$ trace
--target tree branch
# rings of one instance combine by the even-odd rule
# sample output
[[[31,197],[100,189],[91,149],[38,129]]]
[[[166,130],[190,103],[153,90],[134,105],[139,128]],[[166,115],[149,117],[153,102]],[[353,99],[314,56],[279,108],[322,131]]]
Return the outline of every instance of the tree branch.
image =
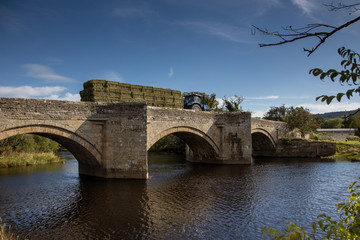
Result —
[[[281,45],[292,42],[307,38],[311,38],[316,37],[320,41],[311,49],[304,48],[304,52],[308,52],[308,57],[314,52],[325,42],[327,38],[331,37],[332,35],[356,22],[360,20],[360,15],[352,20],[347,22],[339,27],[336,27],[324,24],[310,24],[303,28],[293,29],[291,25],[283,30],[290,32],[289,34],[284,33],[274,32],[270,32],[267,30],[262,29],[253,25],[252,33],[255,34],[257,31],[265,35],[278,37],[282,40],[280,42],[267,44],[259,44],[260,47],[272,46]],[[322,31],[316,32],[316,30],[320,28],[324,28],[329,30],[327,31]],[[354,6],[360,5],[360,4],[354,4]],[[344,6],[345,9],[345,5],[340,5],[340,7]]]
[[[335,5],[332,3],[330,4],[325,4],[323,5],[329,8],[329,11],[336,11],[340,10],[345,9],[350,11],[350,13],[353,13],[360,10],[360,8],[357,7],[360,7],[360,3],[351,4],[347,5],[340,3],[337,4],[339,5]]]

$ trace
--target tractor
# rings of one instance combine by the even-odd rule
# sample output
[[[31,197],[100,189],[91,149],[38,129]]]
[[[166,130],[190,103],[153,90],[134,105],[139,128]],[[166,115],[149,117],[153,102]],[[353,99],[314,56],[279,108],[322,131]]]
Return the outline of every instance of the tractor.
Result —
[[[205,98],[203,95],[196,93],[193,93],[185,95],[184,99],[184,103],[183,108],[186,109],[192,109],[196,111],[210,111],[210,109],[205,103]]]

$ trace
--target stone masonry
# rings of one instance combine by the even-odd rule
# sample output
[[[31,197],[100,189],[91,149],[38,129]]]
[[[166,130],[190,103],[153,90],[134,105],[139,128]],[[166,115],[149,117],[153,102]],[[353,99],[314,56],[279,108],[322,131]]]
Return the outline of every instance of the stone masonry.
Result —
[[[190,110],[154,107],[148,106],[143,102],[110,103],[90,102],[73,102],[49,100],[28,99],[0,98],[0,140],[14,135],[30,133],[41,135],[57,141],[69,150],[79,162],[79,174],[110,178],[121,178],[146,179],[148,175],[147,150],[159,139],[168,134],[172,133],[184,140],[189,147],[188,160],[198,162],[230,164],[251,164],[251,119],[249,113],[229,113],[197,112]]]
[[[144,102],[124,102],[120,103],[90,102],[73,102],[49,100],[31,99],[0,98],[0,140],[14,135],[31,133],[47,137],[60,143],[72,153],[78,161],[80,174],[108,178],[141,179],[148,179],[148,170],[147,151],[156,141],[169,134],[173,134],[179,137],[188,145],[187,154],[187,161],[206,163],[229,164],[250,164],[252,156],[286,156],[286,149],[290,149],[290,153],[298,152],[304,156],[319,156],[333,152],[334,146],[294,144],[290,146],[285,146],[278,140],[286,135],[286,127],[283,123],[258,119],[251,119],[250,113],[237,112],[233,113],[227,112],[198,112],[190,110],[149,106]],[[300,145],[295,152],[296,145]]]
[[[218,163],[225,164],[247,164],[251,163],[251,118],[250,113],[232,113],[226,112],[222,113],[210,112],[195,112],[191,110],[153,107],[148,107],[147,117],[148,149],[157,141],[168,134],[173,134],[183,140],[189,147],[189,151],[187,154],[187,160],[194,162]]]
[[[44,136],[57,141],[69,150],[79,162],[79,173],[87,175],[109,178],[136,178],[143,179],[147,178],[146,123],[146,111],[147,107],[145,103],[94,103],[57,101],[32,99],[22,99],[0,98],[0,140],[18,134],[32,133]]]

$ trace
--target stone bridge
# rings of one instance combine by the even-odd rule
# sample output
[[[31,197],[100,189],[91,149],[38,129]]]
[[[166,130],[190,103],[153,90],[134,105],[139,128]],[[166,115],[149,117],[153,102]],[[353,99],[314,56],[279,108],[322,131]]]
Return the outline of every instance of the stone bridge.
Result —
[[[72,153],[78,161],[80,174],[109,178],[123,178],[144,179],[148,178],[148,170],[147,151],[156,141],[169,134],[174,134],[183,140],[187,145],[187,160],[194,162],[225,164],[250,164],[253,152],[259,154],[263,148],[267,151],[276,148],[278,138],[285,134],[284,125],[280,123],[251,118],[250,113],[232,113],[198,112],[190,110],[154,107],[147,106],[145,102],[125,103],[73,102],[51,100],[29,99],[0,98],[0,140],[14,135],[31,133],[47,137],[60,143]]]

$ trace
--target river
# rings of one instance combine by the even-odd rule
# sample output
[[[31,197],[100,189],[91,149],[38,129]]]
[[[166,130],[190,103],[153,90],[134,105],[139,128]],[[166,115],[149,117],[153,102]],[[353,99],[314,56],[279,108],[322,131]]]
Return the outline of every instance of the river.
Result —
[[[110,180],[78,176],[78,162],[69,153],[64,155],[69,159],[65,164],[54,164],[22,168],[0,169],[0,216],[4,222],[11,224],[13,231],[22,238],[35,239],[263,239],[261,231],[266,226],[284,228],[286,220],[304,226],[315,219],[318,214],[326,213],[334,217],[338,216],[334,204],[345,200],[349,184],[359,178],[360,163],[346,162],[328,162],[305,159],[298,160],[294,159],[281,160],[271,159],[254,160],[252,165],[209,165],[187,163],[182,157],[170,155],[149,154],[149,180]]]

